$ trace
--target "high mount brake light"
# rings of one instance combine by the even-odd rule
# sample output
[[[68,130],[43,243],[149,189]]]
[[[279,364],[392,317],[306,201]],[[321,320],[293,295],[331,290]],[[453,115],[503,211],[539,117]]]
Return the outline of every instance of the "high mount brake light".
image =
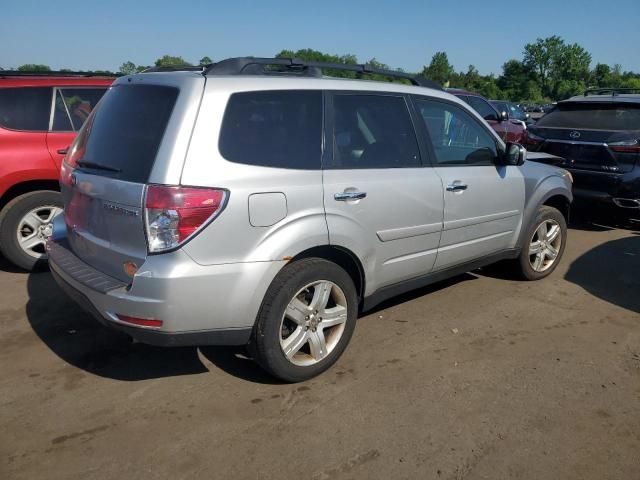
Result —
[[[225,190],[218,189],[157,185],[149,185],[147,188],[145,206],[145,222],[147,234],[149,252],[153,253],[165,251],[179,246],[192,236],[206,223],[219,214],[224,207],[228,195]]]

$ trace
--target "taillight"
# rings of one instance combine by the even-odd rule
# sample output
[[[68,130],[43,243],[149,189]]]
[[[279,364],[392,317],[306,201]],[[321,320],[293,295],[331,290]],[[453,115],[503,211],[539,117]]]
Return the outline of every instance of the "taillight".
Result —
[[[608,143],[609,148],[615,152],[624,153],[640,153],[640,143],[636,140],[628,140],[626,141],[612,142]]]
[[[193,235],[206,223],[219,214],[224,207],[227,197],[227,191],[219,189],[156,185],[149,185],[147,188],[145,206],[145,219],[149,251],[153,253],[165,251],[177,247]]]

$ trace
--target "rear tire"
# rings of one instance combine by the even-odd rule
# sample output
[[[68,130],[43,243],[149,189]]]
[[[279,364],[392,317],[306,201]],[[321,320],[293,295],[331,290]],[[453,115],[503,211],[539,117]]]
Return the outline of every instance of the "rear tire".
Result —
[[[316,376],[333,365],[345,349],[354,331],[358,308],[358,299],[354,283],[346,271],[332,262],[318,258],[308,258],[286,265],[272,282],[264,298],[255,326],[251,344],[251,349],[258,364],[269,373],[286,382],[300,382]]]
[[[560,211],[550,206],[541,206],[533,222],[525,234],[521,252],[518,258],[514,263],[515,270],[524,280],[538,280],[546,277],[554,271],[560,261],[566,245],[567,231],[566,220]]]
[[[22,269],[30,271],[46,264],[47,256],[45,248],[46,237],[51,234],[51,223],[53,216],[62,210],[62,199],[60,193],[52,191],[37,191],[24,194],[10,201],[0,213],[0,250],[7,260]]]

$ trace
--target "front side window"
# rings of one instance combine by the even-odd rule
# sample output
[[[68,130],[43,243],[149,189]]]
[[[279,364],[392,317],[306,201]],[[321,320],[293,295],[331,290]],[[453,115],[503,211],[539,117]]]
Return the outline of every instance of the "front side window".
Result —
[[[75,131],[79,130],[95,106],[105,93],[106,88],[63,88],[57,90],[54,108],[53,131]]]
[[[48,130],[51,107],[52,95],[52,89],[49,87],[24,87],[22,88],[0,88],[0,126],[9,129],[27,131],[46,131]]]
[[[409,112],[404,97],[368,94],[336,94],[333,101],[334,109],[334,124],[333,133],[334,153],[332,162],[327,168],[343,169],[408,168],[421,166],[417,140]]]
[[[479,97],[474,96],[470,96],[469,101],[470,105],[486,120],[497,120],[496,110],[485,100]]]
[[[219,141],[219,150],[223,157],[231,162],[258,166],[308,170],[321,168],[322,136],[322,93],[318,91],[258,91],[236,93],[231,96],[227,105],[221,129]]]
[[[440,101],[419,98],[415,100],[416,107],[423,119],[435,153],[435,159],[438,165],[493,165],[498,152],[494,138],[468,113],[458,106]]]

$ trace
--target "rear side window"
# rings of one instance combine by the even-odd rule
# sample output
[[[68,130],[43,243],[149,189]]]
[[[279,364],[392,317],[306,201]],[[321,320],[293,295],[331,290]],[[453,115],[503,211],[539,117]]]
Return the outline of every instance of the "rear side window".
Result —
[[[559,103],[555,109],[539,119],[536,125],[543,127],[549,127],[617,131],[640,130],[640,105],[609,104],[577,103]]]
[[[47,131],[49,126],[49,120],[51,108],[52,96],[52,89],[48,87],[26,87],[22,88],[0,88],[0,126],[10,129],[28,131]]]
[[[456,166],[473,165],[493,165],[498,152],[495,141],[491,134],[481,126],[479,122],[460,107],[448,103],[422,98],[415,98],[415,106],[423,119],[435,153],[435,159],[438,165],[452,165]]]
[[[322,111],[322,93],[318,91],[257,91],[231,94],[225,113],[219,139],[219,150],[224,158],[232,162],[258,166],[297,169],[321,169]]]
[[[397,96],[368,94],[336,94],[333,101],[334,111],[334,126],[333,133],[334,153],[332,163],[326,168],[347,169],[409,168],[421,166],[417,140],[405,99]]]
[[[86,148],[78,163],[86,162],[106,168],[96,168],[96,173],[104,173],[126,181],[142,183],[147,182],[158,150],[178,95],[178,89],[173,87],[146,85],[114,86],[95,111],[92,119],[85,127],[87,135]]]
[[[75,131],[79,130],[105,92],[107,88],[65,88],[58,89],[56,94],[54,115],[52,131]]]
[[[473,96],[469,96],[469,104],[486,120],[497,120],[497,115],[495,110],[488,102],[483,99],[479,97]]]

